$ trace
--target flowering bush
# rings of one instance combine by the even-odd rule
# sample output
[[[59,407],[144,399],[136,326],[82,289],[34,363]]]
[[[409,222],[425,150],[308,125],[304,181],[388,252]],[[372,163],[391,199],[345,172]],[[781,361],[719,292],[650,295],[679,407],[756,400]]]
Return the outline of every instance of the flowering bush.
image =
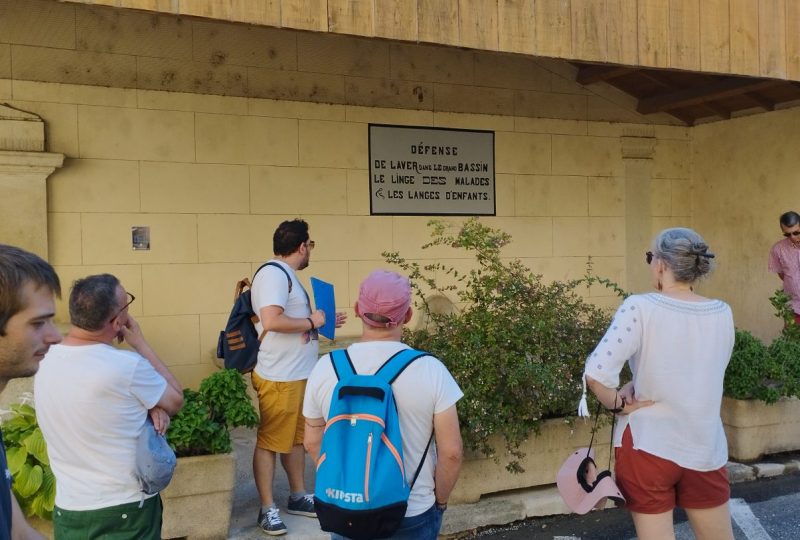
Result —
[[[444,362],[466,395],[458,407],[463,437],[467,447],[492,456],[495,452],[487,437],[496,434],[503,436],[512,459],[506,468],[516,472],[521,471],[519,445],[537,431],[543,419],[574,414],[581,392],[584,361],[604,333],[610,319],[607,313],[583,299],[576,289],[599,282],[620,291],[613,283],[591,275],[591,266],[585,278],[576,281],[546,283],[519,261],[501,259],[501,248],[512,240],[508,234],[485,226],[473,217],[456,230],[443,221],[431,221],[432,241],[423,248],[436,245],[465,250],[474,257],[478,267],[464,275],[441,262],[423,266],[406,260],[396,252],[382,254],[388,262],[398,265],[409,275],[418,300],[417,305],[428,322],[427,328],[407,332],[406,341],[414,347],[431,352]],[[425,288],[437,295],[455,293],[464,307],[452,313],[436,313]],[[433,276],[437,273],[452,277],[456,284],[441,286]]]

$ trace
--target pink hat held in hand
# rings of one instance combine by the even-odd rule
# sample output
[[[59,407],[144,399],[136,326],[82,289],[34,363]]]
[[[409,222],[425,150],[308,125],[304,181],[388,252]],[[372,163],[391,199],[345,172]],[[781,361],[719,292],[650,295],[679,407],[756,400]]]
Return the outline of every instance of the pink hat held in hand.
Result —
[[[404,323],[407,314],[411,304],[411,287],[408,279],[395,272],[384,270],[375,270],[360,285],[359,295],[356,306],[358,315],[364,323],[374,327],[392,328]]]
[[[583,515],[594,509],[601,509],[605,507],[607,499],[611,499],[618,505],[624,504],[625,500],[612,478],[610,471],[606,470],[598,473],[594,460],[594,451],[583,448],[576,451],[564,462],[557,475],[557,485],[559,492],[567,506],[574,512]]]

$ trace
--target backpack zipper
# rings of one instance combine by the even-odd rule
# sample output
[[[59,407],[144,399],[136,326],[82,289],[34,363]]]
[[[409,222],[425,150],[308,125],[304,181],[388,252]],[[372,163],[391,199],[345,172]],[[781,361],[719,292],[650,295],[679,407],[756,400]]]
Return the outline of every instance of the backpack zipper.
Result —
[[[335,423],[341,421],[346,421],[350,422],[351,426],[355,426],[357,421],[360,420],[375,422],[385,429],[385,422],[379,417],[374,415],[364,414],[341,414],[343,415],[338,415],[329,419],[324,430],[326,431]]]
[[[385,434],[386,433],[381,433],[381,440],[394,457],[399,467],[403,481],[404,485],[406,484],[404,464],[396,448]]]
[[[373,434],[369,433],[367,441],[367,448],[365,470],[365,486],[364,490],[366,502],[369,502],[369,486],[370,468],[371,454],[373,439]]]

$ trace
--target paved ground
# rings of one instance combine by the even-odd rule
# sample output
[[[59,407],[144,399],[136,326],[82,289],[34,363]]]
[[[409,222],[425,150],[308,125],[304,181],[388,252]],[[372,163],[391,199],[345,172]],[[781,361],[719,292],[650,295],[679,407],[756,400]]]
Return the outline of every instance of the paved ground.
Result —
[[[736,540],[794,540],[800,537],[800,517],[796,511],[800,502],[800,473],[786,475],[738,483],[732,486],[731,512]],[[611,509],[583,516],[559,516],[533,519],[503,527],[489,528],[480,531],[470,538],[515,540],[635,540],[635,529],[628,513],[620,509]],[[693,540],[694,536],[684,513],[678,510],[675,515],[676,540]]]
[[[233,431],[233,439],[237,454],[237,484],[234,494],[234,506],[229,534],[229,538],[237,540],[263,540],[269,537],[255,525],[259,508],[258,494],[252,477],[252,457],[256,431],[238,429]],[[289,532],[281,538],[311,540],[329,540],[329,535],[321,531],[316,519],[287,514],[285,510],[289,492],[288,484],[285,473],[279,464],[276,471],[275,498]],[[306,476],[306,483],[309,492],[313,491],[314,471],[311,461],[307,459]]]
[[[628,514],[622,510],[611,509],[582,516],[558,516],[566,511],[555,487],[544,487],[485,497],[475,504],[452,505],[446,514],[442,532],[454,536],[474,536],[467,531],[482,530],[492,526],[504,526],[527,519],[526,524],[516,523],[510,528],[495,529],[479,533],[485,537],[552,540],[616,540],[633,538],[632,527]],[[733,514],[737,525],[737,540],[784,540],[800,538],[800,513],[796,512],[800,504],[800,453],[772,456],[759,463],[750,465],[730,463],[729,470],[734,488],[733,498],[742,502],[732,501]],[[255,436],[254,431],[240,429],[233,432],[237,456],[237,484],[229,538],[236,540],[262,540],[268,537],[255,526],[259,504],[257,492],[252,478],[252,455]],[[288,494],[288,486],[285,473],[279,465],[276,474],[275,497],[289,532],[284,539],[323,540],[330,537],[321,531],[315,519],[289,515],[285,511]],[[754,496],[738,494],[738,484],[774,486],[767,488],[762,498],[781,496],[788,497],[777,507],[750,501]],[[677,514],[676,519],[679,540],[689,540],[693,537],[683,514]],[[313,467],[307,462],[306,481],[309,491],[313,491]],[[599,535],[591,525],[601,524],[613,533],[609,536]],[[773,523],[771,531],[764,536],[758,528],[762,521]],[[751,481],[774,478],[782,483],[784,493],[775,484]],[[522,536],[512,536],[514,527],[521,531]],[[780,530],[781,525],[792,524],[791,529]],[[538,516],[557,516],[530,520]],[[784,516],[780,510],[785,502]],[[786,484],[792,487],[787,492]],[[769,513],[773,518],[767,519]]]

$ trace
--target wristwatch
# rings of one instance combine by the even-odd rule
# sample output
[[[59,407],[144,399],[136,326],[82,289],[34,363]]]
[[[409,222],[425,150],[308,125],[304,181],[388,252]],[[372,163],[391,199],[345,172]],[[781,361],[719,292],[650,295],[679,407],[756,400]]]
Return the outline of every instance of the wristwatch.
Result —
[[[435,503],[436,508],[440,511],[442,512],[446,511],[448,506],[447,503],[448,502],[441,503],[437,501]]]

